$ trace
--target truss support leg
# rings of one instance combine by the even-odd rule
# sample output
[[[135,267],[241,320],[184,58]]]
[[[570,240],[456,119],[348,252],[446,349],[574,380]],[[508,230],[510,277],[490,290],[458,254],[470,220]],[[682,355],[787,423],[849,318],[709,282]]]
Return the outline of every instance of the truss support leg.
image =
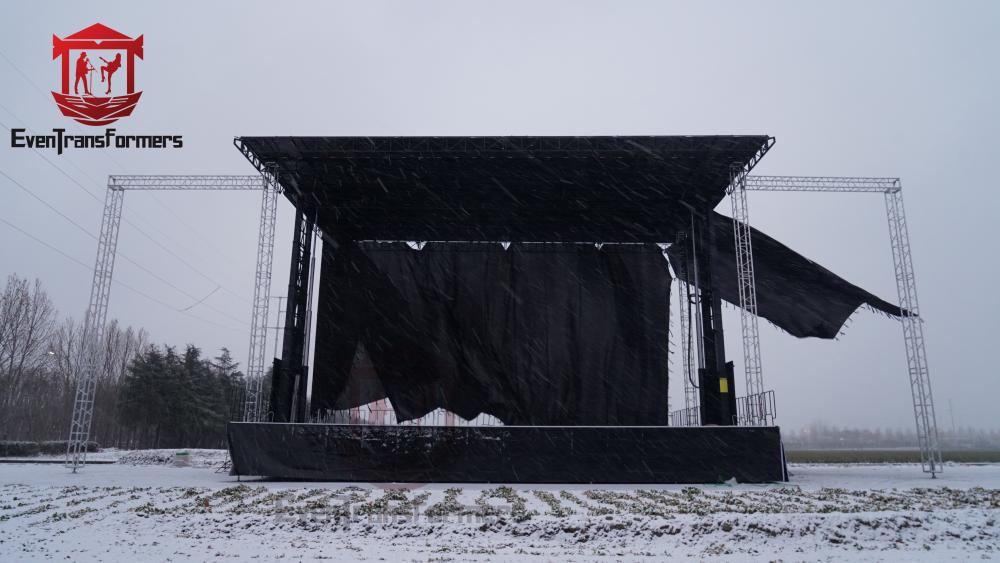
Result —
[[[306,300],[304,326],[304,334],[302,356],[302,369],[301,384],[296,393],[296,417],[298,422],[308,422],[310,415],[308,405],[308,393],[311,389],[311,368],[313,341],[312,327],[313,319],[313,307],[315,292],[315,281],[317,273],[317,256],[322,257],[320,245],[320,231],[317,225],[319,218],[315,218],[310,230],[311,246],[311,257],[308,269],[308,284],[306,290]]]
[[[681,369],[684,386],[684,407],[686,411],[696,405],[696,396],[693,397],[694,388],[692,373],[693,359],[689,349],[690,322],[688,312],[689,299],[688,295],[687,284],[678,281],[678,306],[679,330],[681,353]]]
[[[295,227],[290,269],[280,374],[275,374],[272,391],[275,421],[290,422],[303,421],[305,413],[305,406],[307,371],[304,360],[305,350],[307,312],[309,297],[309,285],[314,219],[310,212],[299,209],[296,212]]]
[[[243,421],[248,422],[260,421],[266,418],[263,407],[263,380],[265,376],[266,335],[267,331],[271,281],[277,200],[280,186],[277,180],[277,166],[267,165],[262,176],[263,187],[258,239],[254,294],[252,305],[250,342],[247,366],[247,387],[244,406]]]
[[[902,311],[901,320],[919,446],[923,471],[935,477],[943,468],[924,340],[922,320],[920,316],[907,226],[902,197],[901,186],[885,192],[885,199],[898,295]]]
[[[681,426],[697,426],[701,424],[698,397],[698,388],[694,383],[698,376],[698,355],[694,348],[699,344],[695,335],[696,330],[692,323],[692,308],[695,304],[692,292],[694,286],[683,281],[677,276],[677,322],[679,326],[681,355],[681,376],[684,380],[684,410],[672,416],[672,423]],[[685,235],[680,235],[675,243],[681,248],[681,255],[685,264],[677,266],[687,269],[691,267],[687,259],[687,252],[688,242]]]
[[[690,311],[692,304],[691,286],[677,279],[679,332],[681,353],[681,371],[684,389],[684,412],[679,421],[682,426],[696,426],[700,425],[699,414],[699,403],[698,390],[694,383],[698,372],[697,368],[696,355],[693,351],[695,338],[693,334]]]
[[[81,350],[82,370],[76,373],[76,390],[66,457],[67,465],[71,466],[74,473],[85,465],[88,441],[93,414],[97,373],[102,363],[102,346],[114,266],[124,191],[109,181],[103,213],[89,303],[85,318]]]
[[[711,266],[716,234],[707,216],[701,215],[693,221],[692,234],[695,278],[698,289],[698,309],[700,317],[702,349],[700,353],[703,357],[702,367],[699,371],[698,387],[701,424],[727,426],[736,424],[737,406],[735,398],[735,383],[733,375],[733,363],[726,361],[723,326],[721,311],[721,298],[715,290],[713,270]]]
[[[767,413],[768,403],[764,400],[757,306],[757,302],[751,232],[749,222],[746,192],[746,170],[741,166],[734,166],[731,171],[729,193],[732,206],[732,213],[735,249],[737,260],[737,271],[742,341],[746,387],[746,404],[745,423],[752,425],[761,425],[772,418],[774,413]]]

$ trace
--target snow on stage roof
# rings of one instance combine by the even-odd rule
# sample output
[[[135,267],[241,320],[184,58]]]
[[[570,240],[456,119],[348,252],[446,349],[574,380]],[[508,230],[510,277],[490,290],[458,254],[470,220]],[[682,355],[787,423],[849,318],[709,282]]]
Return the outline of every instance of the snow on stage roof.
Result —
[[[733,164],[751,169],[774,143],[767,135],[745,136],[454,137],[238,137],[235,144],[260,171],[270,162],[278,166],[278,178],[289,200],[299,208],[317,212],[319,225],[326,234],[350,240],[453,240],[632,242],[669,242],[691,221],[687,205],[707,212],[723,199]]]

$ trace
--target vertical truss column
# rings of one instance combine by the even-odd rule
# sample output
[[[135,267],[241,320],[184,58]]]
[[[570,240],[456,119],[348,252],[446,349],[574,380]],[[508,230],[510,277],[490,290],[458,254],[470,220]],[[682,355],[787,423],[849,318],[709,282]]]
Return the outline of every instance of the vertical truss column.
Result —
[[[920,315],[907,226],[902,198],[901,187],[897,186],[894,190],[888,190],[884,193],[898,296],[902,311],[901,318],[909,377],[923,471],[928,472],[934,477],[943,467],[925,348],[922,321]]]
[[[757,302],[751,234],[749,223],[746,190],[746,169],[741,166],[734,166],[731,171],[731,181],[729,187],[734,230],[741,326],[745,373],[747,405],[746,419],[750,425],[761,425],[768,421],[767,404],[763,399],[763,386],[757,308]]]
[[[252,305],[250,342],[247,374],[248,378],[243,417],[243,421],[248,422],[258,421],[264,419],[262,408],[263,381],[265,373],[266,340],[270,295],[277,199],[281,189],[277,179],[277,167],[271,163],[264,167],[262,176],[263,188],[259,228],[254,294]]]
[[[697,375],[697,369],[696,358],[691,349],[693,339],[690,312],[691,303],[690,286],[678,278],[677,283],[679,328],[680,328],[682,374],[684,387],[684,409],[686,419],[683,424],[687,426],[699,426],[699,407],[698,390],[693,383]]]
[[[97,373],[102,363],[102,344],[109,300],[124,193],[122,188],[109,181],[103,212],[89,304],[85,318],[81,349],[82,371],[76,375],[77,384],[67,450],[66,464],[72,467],[74,473],[86,463],[87,444],[93,415]]]

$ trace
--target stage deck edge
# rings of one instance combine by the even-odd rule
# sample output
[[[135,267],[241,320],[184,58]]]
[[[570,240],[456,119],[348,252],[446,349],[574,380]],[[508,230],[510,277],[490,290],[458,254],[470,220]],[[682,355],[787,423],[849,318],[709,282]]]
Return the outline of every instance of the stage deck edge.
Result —
[[[320,481],[409,482],[690,484],[723,482],[735,478],[738,483],[763,483],[787,480],[779,427],[607,427],[443,426],[250,423],[231,422],[227,425],[233,475],[260,476],[276,479]]]

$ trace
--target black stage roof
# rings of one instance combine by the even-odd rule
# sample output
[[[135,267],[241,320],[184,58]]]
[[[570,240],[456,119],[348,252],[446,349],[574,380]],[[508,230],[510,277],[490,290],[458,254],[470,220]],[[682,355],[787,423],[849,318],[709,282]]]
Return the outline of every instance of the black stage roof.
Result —
[[[274,162],[287,198],[300,209],[317,212],[319,225],[326,235],[349,240],[452,240],[634,242],[670,242],[691,220],[686,204],[705,212],[715,207],[724,196],[733,163],[751,169],[772,145],[774,139],[764,135],[738,136],[454,137],[241,137],[235,143],[258,169]]]

